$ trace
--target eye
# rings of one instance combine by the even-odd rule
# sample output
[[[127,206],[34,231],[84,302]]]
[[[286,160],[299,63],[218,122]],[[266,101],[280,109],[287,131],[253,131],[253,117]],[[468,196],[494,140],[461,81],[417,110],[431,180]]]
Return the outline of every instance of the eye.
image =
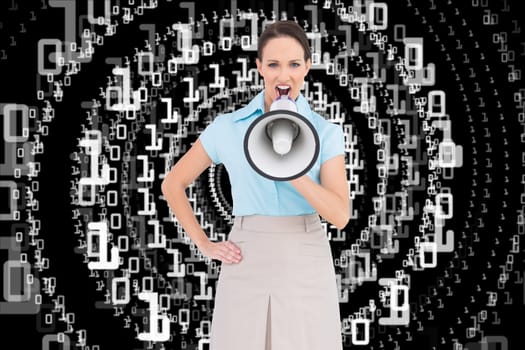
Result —
[[[268,66],[272,68],[277,67],[277,63],[269,63]]]
[[[300,63],[294,62],[295,63],[291,63],[291,66],[294,68],[296,68],[300,66]]]

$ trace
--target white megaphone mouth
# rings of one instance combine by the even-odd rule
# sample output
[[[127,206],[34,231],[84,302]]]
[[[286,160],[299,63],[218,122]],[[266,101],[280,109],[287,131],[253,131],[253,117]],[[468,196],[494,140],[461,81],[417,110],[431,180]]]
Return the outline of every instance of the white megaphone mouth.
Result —
[[[248,162],[257,173],[272,180],[281,181],[291,180],[307,173],[315,163],[318,157],[320,148],[318,135],[314,127],[308,119],[298,113],[295,103],[288,95],[281,95],[270,105],[270,111],[257,118],[248,128],[244,140],[244,150]]]

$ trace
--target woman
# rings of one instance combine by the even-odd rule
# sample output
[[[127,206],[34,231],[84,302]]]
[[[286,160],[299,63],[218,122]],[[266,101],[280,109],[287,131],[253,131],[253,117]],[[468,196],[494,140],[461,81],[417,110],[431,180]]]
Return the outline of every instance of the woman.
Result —
[[[345,167],[343,134],[341,128],[327,121],[312,110],[300,92],[311,64],[310,48],[305,33],[299,25],[292,21],[280,21],[267,26],[259,39],[256,63],[258,72],[264,79],[265,89],[246,106],[234,112],[217,117],[203,132],[195,143],[170,171],[162,184],[163,194],[182,227],[205,256],[223,262],[216,291],[210,342],[210,350],[243,349],[257,350],[324,349],[335,350],[342,349],[338,295],[332,257],[328,240],[320,222],[319,215],[339,229],[344,228],[350,218],[349,198]],[[257,117],[270,110],[271,103],[282,94],[286,94],[296,102],[298,112],[312,122],[320,138],[320,154],[316,163],[307,174],[289,181],[272,181],[261,176],[249,166],[243,151],[243,139],[248,127]],[[228,172],[232,189],[234,224],[227,242],[210,242],[196,218],[184,191],[212,162],[224,164]]]

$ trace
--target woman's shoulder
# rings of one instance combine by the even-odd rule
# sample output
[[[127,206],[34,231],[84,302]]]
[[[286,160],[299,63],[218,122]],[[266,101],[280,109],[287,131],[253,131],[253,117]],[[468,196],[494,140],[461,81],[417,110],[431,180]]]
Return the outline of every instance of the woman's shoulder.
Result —
[[[216,116],[211,122],[222,126],[234,125],[237,121],[245,119],[251,116],[255,113],[255,109],[251,106],[247,105],[235,110],[226,112],[227,113],[221,113]]]
[[[220,113],[215,116],[212,120],[211,123],[218,125],[224,125],[232,121],[233,120],[233,116],[235,112],[228,112],[226,113]]]
[[[316,112],[312,109],[311,112],[312,119],[313,119],[315,124],[317,125],[320,130],[329,129],[339,128],[340,126],[337,124],[329,120],[329,119],[322,115]]]

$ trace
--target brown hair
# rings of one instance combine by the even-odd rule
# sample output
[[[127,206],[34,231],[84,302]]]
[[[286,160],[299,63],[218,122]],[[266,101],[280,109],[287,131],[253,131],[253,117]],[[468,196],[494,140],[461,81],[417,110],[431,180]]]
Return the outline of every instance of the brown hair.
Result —
[[[300,27],[296,22],[289,20],[284,21],[277,21],[269,25],[265,28],[263,32],[260,36],[258,42],[258,46],[257,57],[262,61],[262,50],[266,45],[269,40],[279,37],[284,37],[288,36],[298,41],[303,48],[304,52],[304,57],[305,61],[311,59],[311,55],[309,43],[306,35],[302,27]]]

